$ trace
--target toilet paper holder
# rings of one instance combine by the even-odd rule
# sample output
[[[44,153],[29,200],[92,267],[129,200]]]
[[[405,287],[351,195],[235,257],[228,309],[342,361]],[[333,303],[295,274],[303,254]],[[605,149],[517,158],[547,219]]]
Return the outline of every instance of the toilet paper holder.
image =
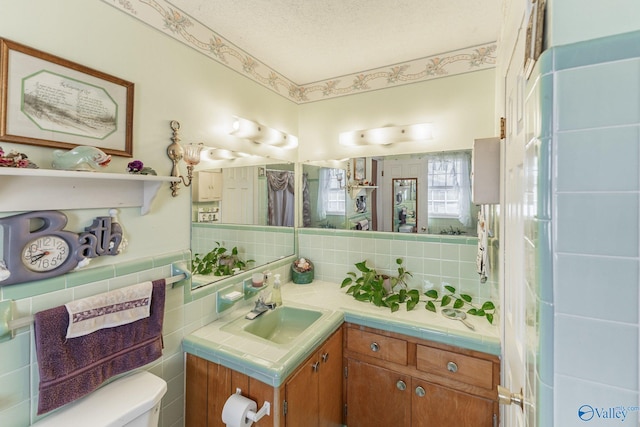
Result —
[[[270,415],[270,402],[266,401],[265,401],[263,405],[257,412],[249,411],[246,415],[246,417],[254,422],[258,422],[260,419],[266,415]],[[236,392],[235,394],[241,395],[242,393],[241,389],[240,388],[236,388]]]

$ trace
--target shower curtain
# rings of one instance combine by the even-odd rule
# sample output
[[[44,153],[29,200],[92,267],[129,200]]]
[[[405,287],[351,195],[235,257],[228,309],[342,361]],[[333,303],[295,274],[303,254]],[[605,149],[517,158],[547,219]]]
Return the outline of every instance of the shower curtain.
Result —
[[[294,226],[294,184],[295,186],[294,172],[290,171],[271,171],[267,170],[266,174],[268,185],[268,225],[279,226]]]

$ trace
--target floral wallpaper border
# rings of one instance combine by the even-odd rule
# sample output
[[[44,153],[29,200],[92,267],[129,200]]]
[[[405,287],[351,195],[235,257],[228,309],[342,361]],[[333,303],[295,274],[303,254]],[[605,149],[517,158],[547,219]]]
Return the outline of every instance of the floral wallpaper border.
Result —
[[[422,58],[408,62],[307,84],[298,84],[289,80],[269,66],[257,60],[198,21],[164,0],[102,0],[183,43],[294,102],[300,104],[422,81],[495,67],[497,44],[493,42],[440,55]]]

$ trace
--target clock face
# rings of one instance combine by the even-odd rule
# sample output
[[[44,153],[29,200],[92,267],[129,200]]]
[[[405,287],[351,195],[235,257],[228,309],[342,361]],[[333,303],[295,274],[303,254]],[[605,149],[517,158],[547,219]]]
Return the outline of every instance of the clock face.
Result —
[[[28,269],[35,272],[45,272],[52,271],[60,267],[70,256],[70,248],[67,241],[57,236],[50,235],[46,235],[34,239],[28,242],[24,247],[21,259],[24,266]]]

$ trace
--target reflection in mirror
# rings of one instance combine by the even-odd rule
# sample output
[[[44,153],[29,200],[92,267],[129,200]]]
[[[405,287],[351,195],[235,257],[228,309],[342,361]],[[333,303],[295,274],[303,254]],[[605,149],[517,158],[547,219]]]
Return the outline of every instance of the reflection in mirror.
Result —
[[[338,166],[313,164],[303,164],[303,226],[313,228],[333,228],[375,231],[420,233],[425,234],[477,236],[476,228],[478,208],[471,203],[471,189],[470,178],[471,150],[462,151],[398,155],[364,158],[364,178],[357,181],[352,179],[353,161],[345,162]],[[399,191],[402,202],[397,201]],[[406,223],[401,224],[401,215]]]
[[[294,164],[271,164],[256,166],[230,167],[199,171],[195,173],[192,197],[192,239],[191,250],[195,260],[197,254],[200,259],[212,251],[217,252],[223,247],[229,255],[235,254],[241,263],[251,260],[243,269],[259,269],[268,263],[294,254],[294,221],[295,215]],[[228,277],[228,269],[214,269],[212,273],[205,275],[194,275],[193,287],[201,286]]]
[[[418,205],[417,200],[417,178],[394,178],[392,187],[393,189],[392,211],[393,219],[393,231],[408,233],[413,233],[417,232]]]

